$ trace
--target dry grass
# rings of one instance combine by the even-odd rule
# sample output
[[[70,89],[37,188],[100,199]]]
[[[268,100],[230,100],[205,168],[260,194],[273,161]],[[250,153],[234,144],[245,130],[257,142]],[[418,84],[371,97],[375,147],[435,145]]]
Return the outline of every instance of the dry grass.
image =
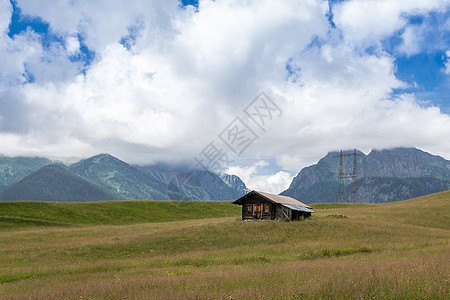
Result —
[[[245,222],[227,218],[113,226],[91,226],[62,228],[50,227],[0,232],[0,298],[5,299],[231,299],[336,299],[428,299],[449,299],[450,259],[449,243],[450,233],[450,191],[426,197],[390,204],[317,210],[316,217],[300,222]],[[346,217],[334,217],[337,213]]]

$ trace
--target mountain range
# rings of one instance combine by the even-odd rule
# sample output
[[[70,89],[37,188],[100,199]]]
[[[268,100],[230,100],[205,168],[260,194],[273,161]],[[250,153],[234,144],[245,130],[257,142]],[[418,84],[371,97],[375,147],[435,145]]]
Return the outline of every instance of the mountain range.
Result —
[[[128,200],[231,200],[243,195],[249,191],[239,177],[231,175],[219,175],[185,164],[170,164],[162,163],[146,166],[133,166],[108,154],[99,154],[68,166],[45,159],[39,158],[16,157],[16,158],[1,157],[0,174],[0,200],[7,201],[29,200],[66,202],[73,201]]]
[[[44,201],[61,202],[84,201],[119,200],[117,195],[94,183],[78,175],[62,164],[51,164],[43,167],[0,193],[0,200],[29,200]]]
[[[0,191],[1,191],[10,185],[17,182],[26,176],[36,171],[44,166],[53,163],[49,159],[36,157],[12,157],[0,156]]]
[[[0,200],[6,201],[29,200],[70,202],[75,201],[126,200],[235,200],[249,191],[240,178],[234,175],[216,174],[185,163],[159,163],[143,166],[131,165],[109,154],[100,154],[67,166],[61,163],[56,163],[46,158],[32,157],[12,157],[0,156]],[[450,189],[450,161],[415,148],[397,148],[388,150],[373,150],[367,155],[357,150],[358,190],[358,201],[365,203],[379,203],[403,200]],[[280,193],[308,203],[336,202],[337,196],[339,165],[339,152],[330,152],[314,165],[302,169],[292,181],[288,189]],[[344,202],[350,202],[352,183],[346,178],[344,189]],[[343,173],[352,172],[353,160],[349,157],[343,157]],[[343,151],[347,153],[354,151]]]
[[[438,156],[433,155],[415,148],[396,148],[387,150],[373,150],[367,155],[357,150],[358,194],[358,201],[364,203],[378,203],[404,200],[450,189],[450,161]],[[330,152],[316,164],[302,169],[293,180],[288,189],[280,194],[293,197],[305,203],[324,203],[337,201],[338,176],[339,172],[339,152]],[[353,161],[352,157],[343,157],[343,173],[352,173]],[[351,182],[348,178],[345,182],[344,195],[344,202],[350,202],[351,188]],[[344,154],[354,152],[344,150]]]

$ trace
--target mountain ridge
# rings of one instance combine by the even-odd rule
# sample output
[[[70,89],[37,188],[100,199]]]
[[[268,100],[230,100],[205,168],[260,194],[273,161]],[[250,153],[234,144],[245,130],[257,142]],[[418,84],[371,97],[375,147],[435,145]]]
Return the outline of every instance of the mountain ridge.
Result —
[[[167,191],[172,197],[172,199],[179,200],[183,199],[188,200],[201,200],[201,198],[211,200],[231,200],[236,199],[245,194],[248,190],[240,178],[234,175],[220,174],[216,174],[193,165],[185,164],[173,164],[160,162],[154,165],[146,166],[137,166],[137,168],[150,175],[163,181],[167,186]]]
[[[78,182],[80,178],[89,182],[92,186],[83,181],[78,184],[87,187],[99,187],[98,195],[102,195],[100,200],[161,200],[231,200],[244,195],[247,189],[239,177],[228,175],[231,180],[227,181],[217,174],[209,172],[188,164],[175,164],[157,163],[152,165],[142,166],[131,165],[107,153],[100,153],[64,167],[64,171],[44,167],[56,164],[47,158],[31,158],[33,168],[22,170],[26,158],[18,160],[23,163],[18,165],[18,169],[22,172],[13,180],[5,181],[0,176],[0,186],[5,186],[0,192],[0,199],[9,201],[42,199],[40,195],[45,194],[40,184],[48,185],[48,190],[53,190],[57,195],[65,194],[67,199],[55,198],[47,194],[49,201],[87,201],[86,199],[96,201],[82,192],[78,198],[67,195],[69,187],[68,177]],[[17,159],[4,156],[0,158],[10,163],[2,169],[0,164],[0,174],[17,173],[12,162],[17,161]],[[64,186],[51,186],[59,181],[56,175],[59,171],[65,179],[66,191],[64,191]],[[36,195],[23,193],[22,190],[30,191],[34,190]],[[43,181],[41,173],[45,174],[47,180]],[[19,183],[20,188],[11,187]],[[26,181],[22,182],[27,176],[31,176]],[[99,191],[105,192],[107,197]]]
[[[87,201],[118,200],[118,196],[105,190],[105,189],[83,178],[70,170],[65,166],[61,164],[49,164],[41,168],[37,171],[25,177],[18,182],[12,185],[0,193],[0,200],[17,201],[24,200],[58,202],[68,202],[80,200]]]
[[[131,165],[107,153],[101,153],[65,167],[63,175],[69,177],[75,175],[106,191],[110,198],[122,200],[229,200],[236,199],[250,191],[238,176],[225,174],[216,174],[186,163],[157,163],[145,166]],[[450,161],[415,148],[392,148],[394,149],[372,150],[367,156],[358,150],[358,181],[360,202],[373,203],[397,201],[450,189]],[[279,194],[293,197],[307,203],[336,202],[339,152],[330,151],[315,164],[304,168],[295,176],[287,189]],[[55,164],[50,159],[35,157],[20,157],[12,158],[0,155],[0,197],[12,192],[6,190],[26,177],[35,173],[45,166]],[[38,186],[32,181],[40,182],[38,178],[31,177],[22,188],[26,190],[33,186],[39,191]],[[352,159],[344,158],[344,173],[352,170]],[[346,180],[345,188],[346,202],[350,202],[351,184]],[[86,201],[86,198],[75,199],[68,196],[67,201]],[[65,194],[59,187],[51,187],[59,194]],[[18,195],[21,190],[16,188]],[[46,181],[50,186],[52,181]]]
[[[152,198],[155,200],[168,200],[168,198],[164,193],[164,185],[159,182],[152,180],[153,179],[127,163],[109,154],[99,154],[92,157],[87,158],[69,166],[69,169],[89,180],[106,188],[106,189],[119,195],[121,199],[135,200]]]
[[[359,198],[360,202],[369,203],[389,202],[402,200],[450,189],[450,162],[440,157],[415,148],[400,148],[373,150],[367,155],[357,150]],[[337,197],[339,152],[332,151],[313,165],[302,169],[292,181],[288,189],[280,194],[290,196],[306,203],[336,202]],[[351,172],[353,165],[353,160],[349,158],[343,158],[344,172]],[[350,201],[348,196],[351,192],[351,185],[347,179],[345,188],[346,202]]]
[[[52,161],[46,158],[38,157],[25,157],[21,156],[15,157],[8,157],[0,154],[0,192],[5,189],[9,186],[19,181],[25,177],[35,172],[39,169],[44,166],[52,163]]]

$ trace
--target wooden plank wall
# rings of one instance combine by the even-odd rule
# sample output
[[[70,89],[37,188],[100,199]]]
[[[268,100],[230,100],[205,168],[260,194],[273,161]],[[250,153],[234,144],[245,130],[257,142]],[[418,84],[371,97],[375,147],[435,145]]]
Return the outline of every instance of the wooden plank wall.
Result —
[[[275,214],[274,209],[275,206],[270,202],[262,199],[252,199],[243,204],[242,207],[242,219],[258,219],[269,220],[274,219]],[[259,218],[256,217],[255,214],[256,205],[261,205],[261,217]],[[264,208],[268,206],[268,211]],[[248,208],[251,207],[251,209]]]

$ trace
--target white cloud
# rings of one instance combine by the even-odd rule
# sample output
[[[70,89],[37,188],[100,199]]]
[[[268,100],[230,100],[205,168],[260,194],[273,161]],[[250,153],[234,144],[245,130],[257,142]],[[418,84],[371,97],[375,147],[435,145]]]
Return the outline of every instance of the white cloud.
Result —
[[[433,11],[444,11],[449,8],[450,0],[422,0],[412,1],[404,0],[400,1],[382,0],[375,1],[371,0],[352,0],[341,2],[335,5],[334,14],[334,21],[339,29],[342,30],[345,40],[354,45],[364,48],[378,43],[383,39],[391,35],[402,28],[407,24],[407,17],[413,15],[423,15]]]
[[[250,189],[276,194],[278,194],[287,189],[292,181],[294,176],[284,171],[280,171],[272,175],[260,175],[253,177],[249,184],[252,188]]]
[[[69,54],[70,55],[74,55],[80,52],[80,43],[77,37],[73,36],[69,36],[66,40],[66,48]]]
[[[239,176],[242,180],[247,181],[249,181],[251,177],[257,170],[259,168],[267,166],[268,164],[266,161],[260,160],[255,163],[243,166],[230,166],[226,171],[227,174],[234,175],[232,174]]]
[[[449,75],[450,75],[450,50],[447,50],[445,53],[446,58],[445,56],[444,67],[444,72]]]
[[[421,38],[421,36],[420,38],[421,32],[420,27],[416,26],[410,26],[405,29],[405,30],[401,36],[402,40],[402,42],[398,48],[398,50],[404,53],[409,56],[414,55],[420,52],[421,50],[419,42]]]
[[[0,34],[3,35],[8,33],[8,30],[11,18],[12,8],[10,1],[2,0],[4,1],[0,1]]]
[[[450,136],[450,117],[432,106],[418,105],[422,100],[408,94],[392,96],[392,90],[405,85],[395,77],[395,58],[383,51],[379,41],[405,27],[404,15],[445,9],[447,1],[348,1],[336,5],[335,18],[337,29],[331,28],[326,17],[328,6],[327,1],[200,1],[199,12],[180,8],[178,1],[137,1],[119,2],[86,0],[58,2],[44,1],[17,1],[24,13],[40,17],[50,24],[51,31],[64,38],[64,46],[57,43],[47,48],[42,47],[37,34],[31,31],[9,38],[3,29],[0,39],[0,85],[0,153],[57,156],[81,156],[108,152],[130,162],[146,163],[156,159],[190,159],[199,152],[225,128],[261,90],[265,90],[283,110],[283,115],[270,123],[266,132],[257,131],[259,137],[246,151],[245,155],[258,160],[275,157],[283,170],[294,172],[316,161],[331,150],[357,148],[367,152],[373,148],[400,146],[416,146],[450,158],[450,143],[441,137]],[[263,173],[264,161],[256,164],[240,165],[229,172],[239,175],[251,188],[278,193],[289,185],[291,175],[286,171]],[[80,52],[79,34],[96,56],[84,75],[79,73],[81,62],[71,62],[70,56]],[[416,53],[414,28],[407,27],[403,33],[404,52]],[[132,47],[129,51],[118,42],[136,29]],[[291,83],[286,67],[288,61],[292,65],[297,81]],[[11,5],[4,5],[0,10],[0,15],[8,19]],[[374,44],[379,46],[372,54],[357,50]],[[27,72],[34,76],[36,82],[27,84]]]
[[[326,3],[315,1],[285,1],[282,5],[269,1],[201,1],[199,9],[201,13],[195,14],[180,23],[180,34],[176,36],[174,43],[173,61],[177,71],[183,76],[190,78],[194,77],[200,84],[201,94],[216,101],[226,101],[236,105],[245,103],[255,96],[255,90],[260,90],[276,81],[283,80],[286,72],[285,65],[289,58],[309,44],[316,35],[325,37],[328,29],[327,21],[324,17],[327,8]]]
[[[264,175],[260,175],[260,170],[268,165],[267,161],[261,160],[255,163],[241,167],[242,166],[234,166],[229,168],[226,172],[227,174],[239,176],[244,182],[249,189],[254,190],[276,194],[280,193],[288,188],[293,178],[293,176],[287,172],[283,171],[279,171],[274,174]]]
[[[176,0],[155,0],[112,1],[104,0],[92,1],[88,0],[70,1],[59,1],[56,3],[51,0],[42,0],[38,1],[30,0],[18,0],[17,5],[22,9],[22,13],[34,16],[39,16],[45,21],[49,23],[53,31],[62,36],[71,36],[81,32],[87,46],[92,50],[97,51],[101,51],[111,43],[118,43],[122,37],[128,35],[128,28],[137,24],[144,22],[146,26],[145,30],[148,37],[152,39],[159,39],[160,34],[171,27],[170,23],[177,17],[179,2]]]

